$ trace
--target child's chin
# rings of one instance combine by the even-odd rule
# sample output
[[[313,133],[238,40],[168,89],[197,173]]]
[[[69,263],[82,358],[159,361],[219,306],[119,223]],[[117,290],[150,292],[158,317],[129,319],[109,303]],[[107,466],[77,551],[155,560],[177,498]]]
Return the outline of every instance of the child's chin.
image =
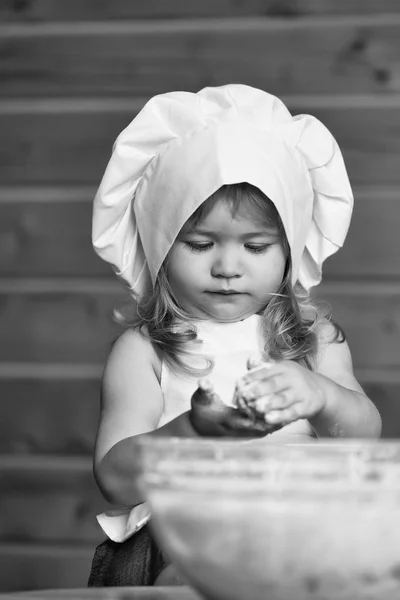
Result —
[[[253,310],[243,310],[242,308],[231,306],[221,307],[217,309],[213,308],[208,311],[210,318],[217,321],[226,322],[234,322],[242,320],[255,314]]]

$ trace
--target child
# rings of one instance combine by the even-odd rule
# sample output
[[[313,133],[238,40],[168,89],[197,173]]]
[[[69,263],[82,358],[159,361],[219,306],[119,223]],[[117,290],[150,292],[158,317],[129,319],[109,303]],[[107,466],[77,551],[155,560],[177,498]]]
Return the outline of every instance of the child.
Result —
[[[147,530],[148,511],[137,488],[134,466],[134,440],[142,434],[169,436],[223,435],[259,438],[254,443],[311,441],[324,436],[379,437],[381,425],[379,414],[353,376],[350,352],[340,329],[310,300],[309,289],[320,282],[322,262],[343,244],[350,221],[353,199],[342,156],[334,138],[318,120],[306,114],[293,117],[278,98],[243,84],[204,89],[196,94],[180,92],[160,95],[150,100],[117,140],[94,204],[93,241],[96,250],[128,285],[134,302],[131,317],[119,319],[129,326],[113,346],[103,375],[101,415],[95,450],[94,467],[97,482],[107,500],[124,508],[97,517],[110,538],[96,550],[89,585],[145,585],[164,582],[166,561]],[[247,359],[259,355],[265,359],[265,366],[246,372]],[[241,410],[231,407],[237,377],[242,376],[240,392]]]

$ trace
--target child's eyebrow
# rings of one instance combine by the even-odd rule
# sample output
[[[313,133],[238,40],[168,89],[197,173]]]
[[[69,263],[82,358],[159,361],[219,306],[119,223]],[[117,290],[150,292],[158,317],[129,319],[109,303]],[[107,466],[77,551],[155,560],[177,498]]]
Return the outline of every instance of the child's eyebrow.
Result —
[[[274,229],[270,229],[270,230],[265,229],[261,231],[259,231],[249,232],[241,236],[242,238],[243,239],[260,236],[276,236],[280,235],[278,231]]]
[[[264,228],[266,229],[243,233],[240,237],[242,239],[247,239],[255,237],[268,236],[278,236],[279,232],[275,229],[268,229]],[[190,227],[192,228],[182,229],[181,233],[186,235],[191,234],[198,234],[207,236],[211,237],[215,236],[218,237],[218,232],[205,230],[200,227]]]

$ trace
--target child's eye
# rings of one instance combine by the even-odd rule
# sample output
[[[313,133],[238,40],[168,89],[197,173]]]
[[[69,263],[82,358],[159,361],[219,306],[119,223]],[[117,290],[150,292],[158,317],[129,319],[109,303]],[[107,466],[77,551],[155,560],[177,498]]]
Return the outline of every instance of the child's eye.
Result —
[[[190,251],[195,252],[200,252],[205,251],[211,248],[212,247],[212,243],[210,242],[204,243],[184,242],[185,245]]]
[[[250,251],[256,254],[266,252],[271,245],[272,244],[264,244],[260,245],[246,244],[246,248]]]

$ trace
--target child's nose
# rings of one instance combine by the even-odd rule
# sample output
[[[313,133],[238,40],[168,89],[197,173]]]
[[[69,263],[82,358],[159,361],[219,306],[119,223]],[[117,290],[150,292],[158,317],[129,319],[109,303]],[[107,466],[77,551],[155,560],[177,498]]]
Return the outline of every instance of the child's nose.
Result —
[[[238,257],[234,250],[227,250],[222,253],[220,253],[213,264],[211,273],[215,277],[219,277],[230,278],[239,277],[243,274],[242,271],[242,267]]]

